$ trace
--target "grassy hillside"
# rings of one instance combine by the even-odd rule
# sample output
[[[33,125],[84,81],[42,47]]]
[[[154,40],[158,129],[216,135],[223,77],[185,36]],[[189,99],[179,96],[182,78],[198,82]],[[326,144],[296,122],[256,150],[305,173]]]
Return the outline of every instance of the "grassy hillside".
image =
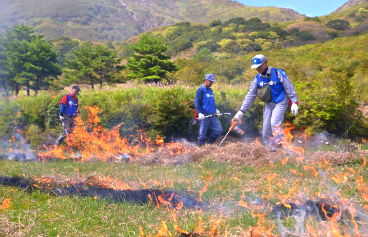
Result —
[[[197,22],[209,22],[215,19],[226,20],[235,17],[246,17],[244,18],[258,17],[266,21],[278,22],[302,19],[303,15],[299,14],[293,10],[273,7],[249,7],[234,1],[222,0],[187,0],[167,1],[153,0],[145,1],[123,0],[102,1],[96,0],[57,0],[53,1],[39,0],[2,0],[0,3],[0,30],[3,31],[7,28],[17,24],[24,23],[36,27],[37,33],[43,34],[48,38],[59,36],[69,36],[76,39],[98,41],[106,40],[115,41],[128,39],[130,37],[148,30],[153,27],[168,25],[178,22],[184,21]]]
[[[239,17],[232,18],[228,20],[215,20],[208,23],[197,23],[181,22],[168,26],[152,28],[149,32],[151,34],[162,37],[169,47],[169,55],[177,57],[191,58],[205,48],[216,54],[244,54],[255,51],[286,48],[293,46],[297,46],[325,42],[340,37],[364,34],[368,29],[368,2],[361,2],[361,3],[332,14],[320,17],[305,17],[299,20],[286,22],[266,22],[262,19],[251,18],[247,20],[243,18]],[[118,49],[122,57],[128,56],[131,51],[129,44],[137,42],[140,36],[130,38],[130,39],[124,42],[119,42],[115,45]],[[329,24],[341,21],[348,25],[342,29]]]
[[[365,2],[367,2],[367,0],[349,0],[340,7],[333,12],[334,13],[341,12],[345,10],[354,6],[360,5],[364,3]]]

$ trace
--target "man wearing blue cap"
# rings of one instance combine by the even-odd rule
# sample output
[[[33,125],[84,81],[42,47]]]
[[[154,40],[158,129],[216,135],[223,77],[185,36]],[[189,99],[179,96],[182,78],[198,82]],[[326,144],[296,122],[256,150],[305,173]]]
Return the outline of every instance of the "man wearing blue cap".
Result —
[[[251,68],[254,68],[259,72],[254,79],[240,109],[235,116],[236,119],[241,119],[246,110],[252,105],[257,96],[265,103],[263,115],[263,137],[265,144],[269,147],[270,151],[277,151],[277,146],[281,146],[282,143],[286,142],[282,124],[286,110],[289,104],[289,99],[292,101],[291,112],[296,116],[298,112],[298,102],[295,90],[292,84],[283,70],[269,67],[267,64],[266,56],[258,54],[252,58],[252,64]]]
[[[206,74],[204,84],[197,90],[194,105],[198,113],[198,118],[200,121],[200,126],[198,140],[200,146],[204,145],[206,140],[207,130],[210,129],[212,130],[212,134],[209,140],[209,143],[214,143],[218,137],[222,134],[222,128],[216,116],[207,117],[205,116],[211,115],[216,113],[219,114],[220,112],[216,107],[213,92],[211,88],[212,84],[216,81],[214,74]]]

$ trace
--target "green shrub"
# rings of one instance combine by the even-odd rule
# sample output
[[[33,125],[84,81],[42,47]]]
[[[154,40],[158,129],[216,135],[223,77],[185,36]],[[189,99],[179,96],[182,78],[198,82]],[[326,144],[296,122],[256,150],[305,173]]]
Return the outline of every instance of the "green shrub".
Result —
[[[296,34],[298,35],[296,35],[299,40],[304,41],[310,41],[315,40],[315,38],[310,32],[306,31],[302,31],[298,33]]]
[[[287,32],[291,35],[296,35],[300,32],[298,28],[293,28],[291,29]]]
[[[335,38],[339,37],[338,33],[336,32],[329,32],[328,34],[330,35],[331,39],[335,39]]]
[[[358,15],[360,16],[356,16],[354,19],[355,22],[365,22],[363,21],[367,18],[366,17],[365,15]]]
[[[344,30],[350,27],[350,23],[344,20],[338,19],[337,20],[333,20],[329,21],[326,25],[327,27],[332,28],[336,30]]]
[[[310,21],[321,22],[319,18],[320,17],[306,17],[305,16],[304,21]]]
[[[202,50],[203,49],[207,48],[208,49],[212,52],[216,51],[218,47],[219,48],[220,47],[216,41],[212,40],[210,40],[203,44],[201,44],[196,47],[196,51],[198,52]]]
[[[209,25],[210,27],[221,26],[222,24],[221,20],[214,20],[212,21],[211,21]]]
[[[174,26],[185,27],[190,27],[191,26],[190,22],[180,22],[175,24],[174,25]]]

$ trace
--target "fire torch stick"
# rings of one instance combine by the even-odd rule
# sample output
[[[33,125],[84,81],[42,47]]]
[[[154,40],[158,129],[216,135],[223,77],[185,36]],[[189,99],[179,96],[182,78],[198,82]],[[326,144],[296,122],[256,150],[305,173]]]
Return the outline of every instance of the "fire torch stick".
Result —
[[[66,134],[68,135],[68,132],[63,121],[61,121],[63,127]]]
[[[233,130],[236,124],[241,124],[241,120],[237,120],[236,118],[233,118],[231,123],[231,127],[229,129],[227,133],[224,137],[223,139],[218,146],[220,147],[223,142],[226,138],[229,133]]]
[[[205,116],[205,118],[207,118],[215,116],[227,115],[231,115],[231,113],[220,113],[218,114],[214,114]]]

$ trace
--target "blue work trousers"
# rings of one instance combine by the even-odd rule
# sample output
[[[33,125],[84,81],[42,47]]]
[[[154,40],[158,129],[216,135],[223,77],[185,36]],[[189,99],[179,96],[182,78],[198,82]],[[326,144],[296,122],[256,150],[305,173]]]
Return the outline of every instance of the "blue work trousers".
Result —
[[[212,134],[211,137],[215,139],[222,134],[223,130],[216,116],[212,116],[214,117],[205,118],[204,120],[200,120],[200,126],[198,139],[206,139],[206,136],[208,129],[212,130]]]

